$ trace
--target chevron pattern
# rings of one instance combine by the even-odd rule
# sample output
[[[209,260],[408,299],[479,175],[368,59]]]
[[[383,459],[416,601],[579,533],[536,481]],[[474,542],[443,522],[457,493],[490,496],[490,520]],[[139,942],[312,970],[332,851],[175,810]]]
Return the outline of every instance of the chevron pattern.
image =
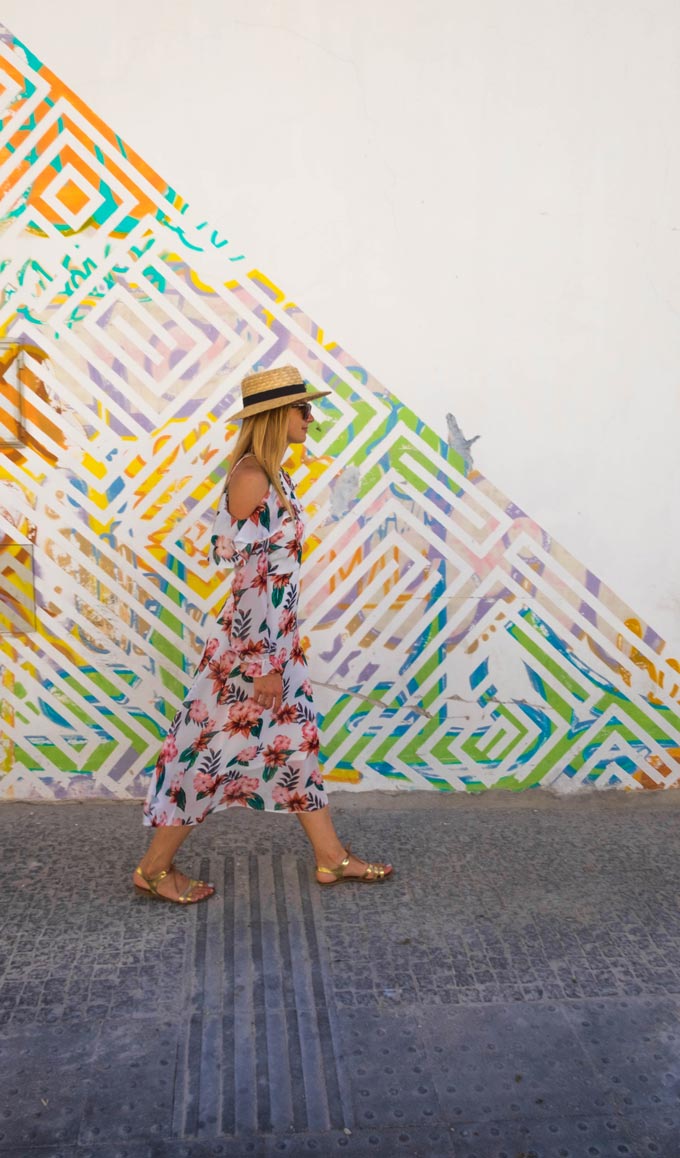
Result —
[[[511,502],[354,360],[258,269],[252,269],[230,239],[199,216],[17,39],[0,29],[0,355],[0,564],[0,766],[5,797],[142,797],[166,727],[181,703],[230,578],[215,576],[207,556],[212,520],[236,426],[228,417],[240,407],[238,383],[247,372],[284,360],[296,364],[314,387],[331,389],[308,447],[285,460],[307,512],[308,531],[301,610],[320,720],[325,777],[346,786],[455,790],[552,785],[569,792],[585,785],[657,788],[676,784],[680,775],[680,665],[657,634]]]

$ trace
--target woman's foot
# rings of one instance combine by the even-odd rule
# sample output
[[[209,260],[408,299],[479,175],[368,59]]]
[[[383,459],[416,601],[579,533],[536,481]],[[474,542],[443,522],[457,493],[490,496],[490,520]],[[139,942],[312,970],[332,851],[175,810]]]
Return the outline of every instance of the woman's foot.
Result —
[[[341,879],[358,880],[367,883],[384,879],[392,873],[392,864],[379,862],[367,862],[353,855],[348,844],[347,849],[342,849],[331,859],[319,857],[319,863],[323,868],[316,867],[316,876],[317,882],[323,885],[338,883]]]
[[[213,894],[215,890],[213,885],[206,882],[197,881],[183,873],[172,864],[163,879],[157,879],[161,871],[158,867],[150,869],[141,864],[132,874],[133,883],[141,891],[156,893],[168,900],[183,904],[190,903],[195,903]]]

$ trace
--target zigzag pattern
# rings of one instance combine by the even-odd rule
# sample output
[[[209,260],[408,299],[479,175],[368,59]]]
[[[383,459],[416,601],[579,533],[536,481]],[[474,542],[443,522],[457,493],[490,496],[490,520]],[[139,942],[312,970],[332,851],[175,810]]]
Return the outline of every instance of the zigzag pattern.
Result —
[[[1,639],[0,755],[5,796],[141,796],[168,723],[182,699],[230,579],[213,575],[208,554],[211,527],[240,404],[238,384],[246,372],[284,360],[295,363],[314,387],[331,388],[309,446],[285,461],[307,510],[308,534],[301,609],[321,727],[325,777],[349,785],[471,790],[552,784],[571,791],[583,784],[668,787],[680,777],[680,665],[648,626],[495,488],[333,341],[189,206],[8,31],[0,34],[0,221],[5,259],[0,263],[1,477],[0,485]]]

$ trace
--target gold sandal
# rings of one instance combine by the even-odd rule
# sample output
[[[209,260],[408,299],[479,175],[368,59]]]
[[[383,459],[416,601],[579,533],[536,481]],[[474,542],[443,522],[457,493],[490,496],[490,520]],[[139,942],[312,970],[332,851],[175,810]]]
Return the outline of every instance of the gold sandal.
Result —
[[[134,881],[135,887],[148,896],[158,900],[182,904],[191,904],[206,900],[214,894],[209,893],[202,897],[198,897],[192,900],[191,893],[195,887],[205,883],[190,877],[189,883],[176,899],[158,893],[158,885],[165,877],[169,876],[169,870],[164,870],[153,876],[146,876],[138,865],[134,873],[139,876],[147,883],[148,889]],[[170,869],[174,872],[174,865]]]
[[[386,866],[381,863],[368,863],[365,871],[361,876],[344,874],[343,869],[349,865],[351,848],[349,843],[345,849],[346,855],[339,865],[333,868],[328,868],[316,865],[317,872],[333,873],[335,880],[323,882],[316,880],[323,887],[332,886],[343,881],[354,881],[362,883],[374,883],[378,881],[383,881],[391,874],[386,872]]]
[[[215,890],[215,885],[211,882],[207,882],[199,879],[195,883],[199,885],[205,885]],[[168,872],[174,871],[177,867],[173,861],[168,870]]]

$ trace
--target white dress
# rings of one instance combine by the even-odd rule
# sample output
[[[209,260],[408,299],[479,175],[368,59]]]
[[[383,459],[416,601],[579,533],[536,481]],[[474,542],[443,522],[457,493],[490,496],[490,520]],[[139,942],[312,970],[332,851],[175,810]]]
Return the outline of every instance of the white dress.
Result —
[[[234,566],[231,589],[216,621],[217,629],[207,641],[189,690],[173,720],[160,751],[144,807],[143,823],[152,826],[199,824],[208,814],[236,805],[274,812],[314,811],[328,804],[318,763],[319,740],[311,685],[306,675],[307,661],[299,640],[297,609],[304,526],[301,508],[288,473],[280,467],[281,485],[296,515],[293,519],[282,505],[273,485],[248,519],[236,519],[228,513],[226,486],[220,499],[213,528],[211,553],[216,566]],[[283,676],[283,698],[278,710],[263,708],[252,699],[253,677],[278,670]]]

